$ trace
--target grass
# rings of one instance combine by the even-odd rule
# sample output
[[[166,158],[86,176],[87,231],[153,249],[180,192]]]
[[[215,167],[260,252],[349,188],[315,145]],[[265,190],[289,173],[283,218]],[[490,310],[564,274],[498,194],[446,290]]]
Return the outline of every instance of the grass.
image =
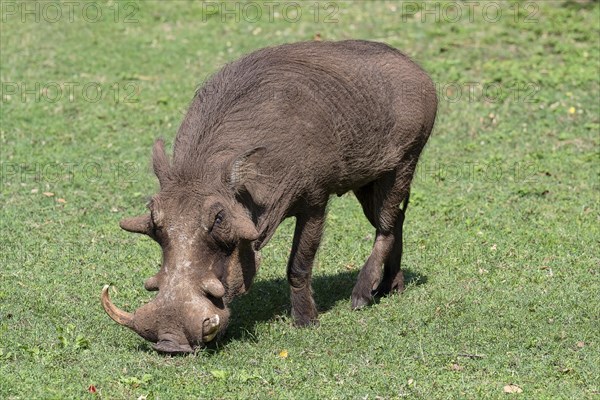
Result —
[[[600,237],[599,2],[590,1],[498,2],[504,13],[495,23],[493,10],[476,5],[471,19],[460,2],[340,2],[303,5],[301,17],[279,4],[270,15],[266,6],[257,22],[252,3],[220,5],[185,2],[96,2],[104,21],[94,22],[94,9],[55,3],[60,17],[44,3],[3,1],[0,31],[1,124],[0,245],[0,399],[62,398],[206,398],[389,399],[405,397],[429,399],[481,398],[592,399],[600,394]],[[155,273],[161,252],[149,239],[121,232],[117,221],[143,211],[145,200],[158,186],[148,167],[151,145],[158,135],[172,140],[197,85],[226,62],[265,45],[311,39],[317,32],[326,40],[351,38],[378,39],[404,50],[428,70],[441,89],[439,118],[416,175],[406,225],[404,266],[409,282],[406,292],[359,312],[350,311],[350,294],[360,267],[369,254],[373,232],[352,195],[332,199],[326,233],[315,269],[314,290],[321,312],[321,327],[298,330],[291,325],[285,269],[294,223],[286,220],[263,253],[263,264],[250,293],[234,301],[232,325],[218,347],[180,358],[157,355],[140,337],[110,321],[99,304],[101,286],[111,282],[119,290],[112,297],[119,306],[131,311],[153,297],[142,289],[143,279]],[[504,394],[506,385],[515,385],[522,394]],[[34,10],[30,16],[21,14],[24,6]],[[452,23],[456,10],[463,12],[460,20]],[[471,99],[465,86],[474,82]]]

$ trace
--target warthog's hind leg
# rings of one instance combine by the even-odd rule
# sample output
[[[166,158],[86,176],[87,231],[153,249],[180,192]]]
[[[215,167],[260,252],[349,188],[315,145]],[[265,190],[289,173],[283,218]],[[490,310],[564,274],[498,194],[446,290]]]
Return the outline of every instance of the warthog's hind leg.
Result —
[[[383,296],[395,292],[401,293],[404,289],[404,276],[401,267],[401,263],[403,243],[403,225],[405,217],[405,213],[409,202],[409,197],[407,194],[399,213],[394,228],[394,243],[391,251],[384,265],[383,277],[375,293],[376,296]]]
[[[394,291],[401,292],[404,288],[403,274],[400,265],[402,253],[402,231],[405,211],[408,204],[410,182],[415,165],[409,165],[392,172],[373,182],[355,191],[356,196],[361,204],[364,212],[370,222],[376,229],[375,241],[372,252],[359,274],[357,282],[352,293],[352,309],[358,309],[364,307],[373,301],[374,296],[384,295]]]

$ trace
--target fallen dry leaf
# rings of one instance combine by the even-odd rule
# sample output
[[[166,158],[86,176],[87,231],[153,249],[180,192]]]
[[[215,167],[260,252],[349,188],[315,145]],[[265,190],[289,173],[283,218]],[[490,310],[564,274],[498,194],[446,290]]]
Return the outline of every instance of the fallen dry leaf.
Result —
[[[64,203],[62,204],[66,203],[66,200],[63,198],[58,198],[57,201],[59,203]]]
[[[279,357],[284,359],[288,357],[288,351],[285,349],[284,349],[279,352]]]
[[[43,192],[43,195],[47,197],[53,197],[54,195],[54,193],[50,192]]]
[[[523,391],[521,388],[516,385],[512,385],[512,384],[510,385],[505,385],[503,389],[504,393],[522,393]]]
[[[578,341],[576,344],[577,347],[579,348],[583,348],[585,346],[585,342],[581,341]]]

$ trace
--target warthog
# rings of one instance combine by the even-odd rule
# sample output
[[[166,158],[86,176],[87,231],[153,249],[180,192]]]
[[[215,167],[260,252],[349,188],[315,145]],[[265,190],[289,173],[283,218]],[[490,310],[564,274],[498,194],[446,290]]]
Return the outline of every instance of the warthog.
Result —
[[[432,130],[437,108],[436,88],[426,73],[405,55],[383,43],[350,40],[335,42],[306,42],[261,49],[225,66],[197,91],[175,139],[172,160],[166,155],[162,139],[157,140],[153,148],[153,168],[161,188],[148,204],[149,214],[122,220],[120,226],[127,231],[146,234],[160,244],[163,252],[162,266],[157,274],[145,281],[145,289],[158,292],[155,299],[132,314],[120,310],[110,302],[107,285],[102,291],[102,304],[111,318],[152,342],[156,350],[167,353],[186,353],[213,340],[226,329],[230,313],[227,307],[234,297],[248,291],[259,266],[259,253],[285,218],[296,217],[295,235],[287,268],[287,278],[291,288],[291,313],[297,326],[306,326],[317,322],[318,314],[311,290],[311,266],[320,243],[329,195],[353,191],[376,232],[373,250],[360,272],[351,296],[353,309],[367,305],[377,296],[405,289],[400,264],[402,249],[402,229],[409,197],[410,186],[419,156]]]

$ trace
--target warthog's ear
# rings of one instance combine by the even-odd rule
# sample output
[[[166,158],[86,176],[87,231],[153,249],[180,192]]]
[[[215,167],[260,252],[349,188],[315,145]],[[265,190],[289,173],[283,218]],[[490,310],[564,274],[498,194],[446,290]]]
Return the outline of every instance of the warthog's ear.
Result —
[[[234,191],[238,192],[242,190],[247,181],[253,179],[259,175],[258,169],[258,165],[266,150],[264,147],[257,147],[238,156],[233,162],[227,178],[229,184]]]
[[[170,167],[169,160],[165,152],[164,143],[163,139],[159,138],[156,141],[153,147],[153,151],[152,158],[153,168],[154,172],[158,179],[161,187],[163,187],[168,178],[168,174]]]
[[[121,228],[127,231],[135,233],[149,234],[152,229],[152,223],[150,214],[145,214],[145,215],[129,218],[121,220],[120,225]]]

